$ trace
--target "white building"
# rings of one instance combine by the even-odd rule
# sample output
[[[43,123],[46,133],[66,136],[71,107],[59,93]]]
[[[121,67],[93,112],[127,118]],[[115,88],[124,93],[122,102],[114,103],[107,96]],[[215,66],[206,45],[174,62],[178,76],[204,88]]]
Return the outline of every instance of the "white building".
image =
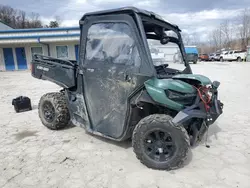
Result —
[[[32,54],[37,53],[41,54],[55,57],[60,58],[65,58],[73,60],[78,60],[78,53],[80,33],[79,27],[70,27],[68,28],[49,28],[27,29],[18,29],[0,30],[0,71],[21,70],[30,68],[30,63],[32,60]]]

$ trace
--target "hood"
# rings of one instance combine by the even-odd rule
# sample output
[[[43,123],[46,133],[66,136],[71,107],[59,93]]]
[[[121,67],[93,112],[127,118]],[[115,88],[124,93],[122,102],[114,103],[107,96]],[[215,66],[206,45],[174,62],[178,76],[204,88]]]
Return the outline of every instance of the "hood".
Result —
[[[187,93],[192,94],[190,93],[195,93],[196,91],[191,85],[187,83],[180,80],[166,79],[160,79],[154,78],[145,82],[145,85],[148,90],[149,90],[153,88],[155,90],[166,90],[168,89],[176,91],[176,92]]]
[[[211,80],[207,77],[202,75],[194,74],[181,74],[174,76],[173,79],[185,80],[187,79],[192,80],[196,80],[200,82],[201,82],[202,85],[207,85],[212,84]]]

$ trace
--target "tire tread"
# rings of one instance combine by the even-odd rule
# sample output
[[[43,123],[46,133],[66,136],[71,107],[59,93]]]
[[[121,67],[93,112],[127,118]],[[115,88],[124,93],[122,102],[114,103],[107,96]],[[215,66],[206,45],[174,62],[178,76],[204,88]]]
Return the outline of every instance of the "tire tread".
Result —
[[[47,123],[43,121],[42,122],[44,125],[50,129],[55,130],[62,129],[66,127],[68,125],[70,118],[68,109],[65,96],[61,93],[57,92],[52,92],[54,93],[48,93],[42,96],[40,100],[38,106],[40,112],[41,108],[41,103],[46,100],[51,101],[55,109],[56,119],[53,123]],[[41,120],[43,119],[42,114],[43,113],[39,113],[39,116]]]
[[[172,123],[172,117],[164,114],[154,114],[148,116],[144,118],[138,123],[133,132],[132,138],[132,142],[133,150],[136,155],[137,159],[138,159],[142,162],[141,163],[149,167],[150,168],[164,170],[173,170],[182,167],[188,156],[189,149],[190,145],[190,142],[188,134],[185,128],[179,125],[176,125]],[[184,141],[186,146],[184,147],[185,149],[180,155],[179,153],[178,159],[173,163],[163,167],[161,166],[156,165],[156,166],[149,165],[147,161],[144,157],[141,151],[140,146],[135,140],[137,139],[134,139],[140,135],[138,135],[142,128],[142,127],[146,127],[149,128],[150,124],[154,122],[155,121],[159,122],[158,123],[171,122],[167,124],[170,126],[178,130],[182,133],[185,141]]]

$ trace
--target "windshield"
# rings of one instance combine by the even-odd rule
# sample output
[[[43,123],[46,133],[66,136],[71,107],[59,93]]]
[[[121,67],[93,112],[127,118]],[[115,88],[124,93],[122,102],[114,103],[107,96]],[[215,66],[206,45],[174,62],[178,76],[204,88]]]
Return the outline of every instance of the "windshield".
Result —
[[[168,64],[168,67],[173,68],[183,68],[184,64],[184,61],[182,57],[181,51],[178,44],[174,42],[169,42],[166,44],[161,44],[160,40],[150,39],[149,36],[147,40],[148,42],[154,66],[165,65],[163,64]],[[170,37],[174,37],[178,42],[178,37],[176,33],[172,31],[165,31],[166,35]]]

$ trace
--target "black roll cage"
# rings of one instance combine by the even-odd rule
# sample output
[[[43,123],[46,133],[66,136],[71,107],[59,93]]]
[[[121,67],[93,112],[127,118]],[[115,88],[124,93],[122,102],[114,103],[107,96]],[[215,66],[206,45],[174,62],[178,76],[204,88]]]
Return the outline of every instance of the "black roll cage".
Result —
[[[167,37],[171,40],[168,42],[172,42],[177,44],[181,52],[183,61],[186,68],[183,72],[188,73],[192,73],[192,71],[186,57],[186,54],[184,46],[182,40],[181,33],[180,35],[181,30],[176,26],[174,26],[166,22],[159,21],[153,18],[149,18],[144,16],[141,16],[142,23],[143,22],[153,23],[154,27],[160,27],[165,31],[171,31],[175,32],[178,38],[172,37]],[[154,33],[154,28],[150,28],[150,30],[149,31],[145,31],[146,37],[148,39],[159,40],[159,41],[161,40],[161,36],[160,35],[152,34],[153,31]]]
[[[149,62],[149,65],[154,73],[154,77],[155,76],[157,75],[155,70],[154,69],[152,57],[151,58],[149,46],[147,40],[147,34],[148,32],[153,32],[153,30],[151,31],[147,27],[145,32],[144,22],[145,23],[149,23],[153,25],[152,29],[155,27],[159,27],[164,29],[165,31],[170,30],[171,30],[176,33],[176,34],[178,38],[177,44],[179,47],[181,52],[185,67],[187,68],[181,72],[183,73],[192,74],[192,71],[187,59],[181,35],[180,33],[181,31],[178,26],[175,25],[168,22],[163,19],[158,15],[152,12],[140,9],[133,7],[125,7],[121,8],[102,11],[92,12],[86,14],[81,18],[80,22],[80,26],[83,25],[86,20],[87,17],[94,17],[112,15],[117,15],[126,14],[132,16],[138,28],[138,31],[141,36],[142,42],[144,46],[146,53],[147,58]]]

